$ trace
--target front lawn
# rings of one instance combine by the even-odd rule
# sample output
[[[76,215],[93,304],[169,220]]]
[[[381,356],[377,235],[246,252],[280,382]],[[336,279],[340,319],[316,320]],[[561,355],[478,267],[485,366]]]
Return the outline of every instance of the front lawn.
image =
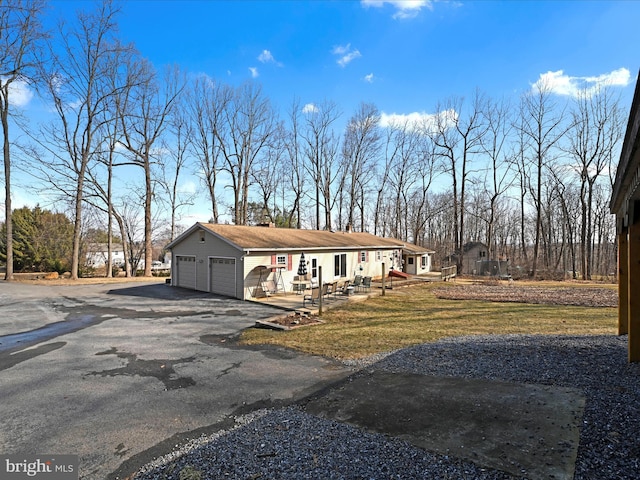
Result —
[[[374,297],[364,302],[352,302],[325,312],[323,316],[324,324],[285,332],[262,329],[250,329],[244,332],[241,338],[242,344],[274,344],[313,354],[342,359],[353,359],[376,353],[394,350],[416,344],[436,341],[444,337],[468,335],[503,334],[592,335],[609,335],[617,333],[617,309],[613,307],[597,307],[493,302],[478,300],[449,300],[436,298],[433,292],[435,287],[443,288],[443,283],[419,285],[387,291],[387,295]]]

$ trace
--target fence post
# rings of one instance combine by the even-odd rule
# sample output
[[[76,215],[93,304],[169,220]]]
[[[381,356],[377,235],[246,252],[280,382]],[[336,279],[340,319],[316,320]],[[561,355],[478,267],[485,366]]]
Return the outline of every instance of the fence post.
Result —
[[[323,292],[322,268],[322,267],[323,266],[319,266],[318,269],[318,274],[319,296],[318,303],[319,307],[318,312],[318,316],[322,316],[322,312],[323,296],[322,292]]]

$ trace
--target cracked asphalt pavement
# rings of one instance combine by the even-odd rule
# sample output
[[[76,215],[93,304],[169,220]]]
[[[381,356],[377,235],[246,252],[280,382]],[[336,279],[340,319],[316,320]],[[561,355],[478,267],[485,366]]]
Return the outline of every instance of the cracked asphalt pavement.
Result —
[[[4,454],[78,454],[80,459],[80,479],[124,478],[158,454],[165,453],[178,443],[232,425],[234,416],[259,408],[291,404],[347,376],[354,371],[337,362],[273,347],[242,347],[235,341],[242,330],[254,325],[256,320],[278,315],[279,311],[271,307],[168,286],[160,282],[58,286],[0,282],[0,419],[0,451]]]

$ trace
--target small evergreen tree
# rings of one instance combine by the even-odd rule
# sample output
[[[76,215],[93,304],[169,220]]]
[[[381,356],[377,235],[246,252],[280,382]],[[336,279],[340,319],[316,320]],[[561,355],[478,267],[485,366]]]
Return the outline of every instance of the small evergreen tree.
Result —
[[[12,214],[13,230],[14,270],[25,272],[46,272],[54,271],[61,273],[69,270],[71,263],[73,240],[73,224],[63,213],[55,213],[37,206],[32,209],[25,207],[14,210]],[[3,223],[2,228],[3,237],[0,241],[0,260],[6,263],[6,242],[5,237],[6,227]]]

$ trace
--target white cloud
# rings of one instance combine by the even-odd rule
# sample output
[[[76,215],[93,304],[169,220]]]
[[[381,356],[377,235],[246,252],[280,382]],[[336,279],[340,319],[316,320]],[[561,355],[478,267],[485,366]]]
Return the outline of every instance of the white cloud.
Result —
[[[610,72],[596,76],[580,77],[574,77],[564,74],[564,70],[559,70],[554,72],[550,71],[540,75],[539,79],[531,86],[532,92],[537,93],[544,90],[560,95],[575,97],[582,95],[592,96],[600,89],[609,86],[625,86],[629,85],[631,78],[630,71],[624,67]]]
[[[319,111],[318,107],[314,104],[312,103],[308,103],[306,104],[305,104],[302,110],[303,113],[315,113]]]
[[[191,195],[197,193],[198,189],[196,183],[192,181],[187,181],[181,185],[179,190],[182,193]]]
[[[251,74],[252,78],[257,78],[259,75],[258,69],[255,67],[249,67],[249,70]]]
[[[276,60],[270,51],[265,49],[261,53],[257,58],[262,64],[272,63],[280,67],[282,66],[282,63],[277,61]]]
[[[411,130],[421,130],[426,133],[434,132],[438,123],[444,124],[445,128],[451,128],[456,124],[458,117],[458,113],[452,109],[432,114],[424,112],[414,112],[407,114],[395,114],[397,113],[388,114],[384,112],[381,113],[380,122],[380,127],[393,127],[400,128],[405,127]]]
[[[263,52],[256,58],[262,63],[276,62],[273,56],[270,51],[265,49],[265,50],[261,51]]]
[[[361,0],[361,5],[366,8],[372,7],[377,8],[382,8],[386,3],[396,8],[392,18],[396,19],[404,19],[415,18],[423,8],[433,9],[432,0]]]
[[[342,67],[344,67],[352,61],[357,58],[362,56],[358,49],[351,49],[351,44],[346,44],[348,45],[334,47],[332,51],[333,54],[339,57],[336,62]]]
[[[369,74],[364,76],[364,81],[368,83],[373,83],[374,79],[374,74],[372,73]]]
[[[29,104],[32,99],[34,95],[32,90],[27,83],[21,80],[16,80],[9,85],[9,101],[10,105],[17,107],[23,107]]]

